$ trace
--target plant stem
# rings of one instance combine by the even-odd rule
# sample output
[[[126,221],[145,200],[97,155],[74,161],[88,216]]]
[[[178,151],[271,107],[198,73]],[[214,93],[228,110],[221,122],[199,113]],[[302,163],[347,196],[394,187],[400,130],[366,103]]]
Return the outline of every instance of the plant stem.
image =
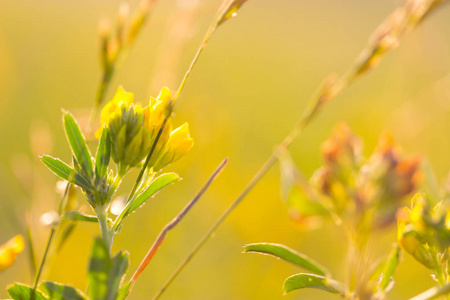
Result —
[[[31,300],[34,300],[35,296],[35,292],[39,283],[46,260],[49,253],[49,250],[53,240],[56,231],[57,225],[52,225],[51,228],[46,246],[45,251],[43,256],[38,270],[34,281],[33,288],[31,295]],[[65,203],[65,199],[67,198],[71,183],[67,183],[64,193],[59,205],[58,210],[58,215],[61,216]]]
[[[166,115],[156,137],[149,152],[143,165],[136,180],[132,189],[127,199],[125,206],[120,213],[116,218],[111,228],[111,234],[114,235],[121,221],[125,215],[129,208],[132,203],[132,200],[142,179],[151,158],[156,148],[156,146],[163,132],[167,122],[170,117],[170,114],[166,114]],[[172,107],[173,110],[173,106]]]
[[[112,238],[110,234],[110,232],[108,228],[107,221],[106,206],[101,206],[96,208],[97,215],[100,226],[102,239],[103,239],[107,248],[109,252],[111,252],[112,242]]]

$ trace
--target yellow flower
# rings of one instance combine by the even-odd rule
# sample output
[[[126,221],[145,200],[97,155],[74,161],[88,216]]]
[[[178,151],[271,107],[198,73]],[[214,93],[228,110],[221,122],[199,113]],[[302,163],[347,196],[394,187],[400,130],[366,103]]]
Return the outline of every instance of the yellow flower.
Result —
[[[17,255],[23,251],[24,247],[24,240],[22,236],[20,235],[16,235],[16,236],[9,240],[9,241],[2,245],[0,245],[0,271],[2,271],[8,268],[15,262]]]
[[[143,108],[133,103],[134,97],[132,93],[125,92],[120,86],[114,97],[103,109],[101,115],[101,122],[102,128],[107,127],[110,131],[112,150],[112,157],[122,171],[126,171],[129,167],[133,167],[146,157],[155,141],[162,126],[165,118],[170,118],[171,109],[171,92],[167,87],[163,87],[157,98],[150,97],[149,105]],[[192,147],[193,141],[189,136],[189,128],[186,124],[172,132],[171,120],[168,120],[159,138],[152,156],[149,162],[149,167],[153,167],[157,162],[160,168],[178,159],[189,151]],[[97,132],[97,137],[99,137],[103,128]]]
[[[96,136],[99,139],[104,126],[108,126],[110,119],[114,118],[115,114],[119,113],[122,107],[128,108],[133,102],[134,98],[134,94],[126,92],[122,87],[119,87],[117,91],[112,100],[108,102],[102,110],[100,118],[101,125],[98,131],[97,129]]]
[[[194,140],[190,136],[189,127],[187,123],[185,123],[173,131],[171,133],[166,146],[162,152],[161,156],[154,167],[155,171],[159,170],[171,163],[176,161],[189,152],[193,148]]]

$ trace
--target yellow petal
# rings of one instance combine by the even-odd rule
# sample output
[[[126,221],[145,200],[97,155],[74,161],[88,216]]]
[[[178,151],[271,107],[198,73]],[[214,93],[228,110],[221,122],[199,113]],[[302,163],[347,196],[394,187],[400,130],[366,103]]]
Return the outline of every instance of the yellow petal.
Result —
[[[25,244],[23,237],[21,235],[17,235],[11,239],[6,243],[0,246],[0,271],[1,271],[9,267],[15,262],[17,255],[23,251]]]

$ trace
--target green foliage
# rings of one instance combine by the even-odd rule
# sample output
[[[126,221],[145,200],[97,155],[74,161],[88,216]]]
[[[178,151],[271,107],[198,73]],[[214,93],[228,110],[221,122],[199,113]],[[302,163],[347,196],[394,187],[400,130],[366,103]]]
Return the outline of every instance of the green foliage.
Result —
[[[286,246],[280,244],[266,243],[257,243],[253,244],[248,244],[244,246],[244,253],[256,253],[274,256],[282,259],[293,264],[320,275],[325,275],[330,274],[328,270],[310,258]]]
[[[392,282],[392,277],[399,263],[400,257],[400,247],[396,244],[395,244],[385,263],[384,262],[383,270],[381,275],[381,279],[378,285],[378,290],[384,291],[388,288],[390,283]]]
[[[283,290],[284,288],[285,293],[291,292],[291,291],[300,289],[309,288],[318,289],[332,293],[339,293],[343,295],[345,294],[345,292],[342,284],[338,282],[331,279],[325,278],[325,277],[313,274],[305,274],[301,273],[301,274],[292,275],[286,279],[283,285]]]
[[[111,155],[111,143],[109,131],[106,127],[102,131],[102,132],[97,150],[95,161],[95,174],[98,179],[105,177],[109,163]]]
[[[84,189],[90,190],[92,187],[88,180],[76,172],[68,165],[59,159],[52,157],[48,155],[44,155],[41,157],[41,161],[55,174],[61,178]]]
[[[88,215],[79,211],[68,211],[63,214],[62,219],[66,219],[74,221],[79,221],[94,222],[98,222],[98,216]]]
[[[181,179],[176,173],[167,173],[161,175],[155,179],[133,200],[125,214],[124,217],[129,215],[144,204],[149,199],[162,189]]]
[[[118,294],[120,284],[128,266],[128,253],[120,251],[116,256],[111,258],[107,247],[102,238],[96,238],[91,253],[88,274],[88,292],[91,300],[115,300]]]
[[[51,299],[49,298],[45,295],[39,291],[37,290],[33,292],[33,289],[29,286],[19,283],[15,283],[13,284],[7,288],[8,293],[11,297],[14,300],[28,300],[32,299],[32,295],[34,292],[34,300],[47,300]]]
[[[40,290],[47,294],[51,300],[88,300],[85,294],[79,290],[71,286],[49,281],[46,281],[40,285]]]
[[[93,166],[90,152],[86,144],[86,140],[83,134],[80,129],[78,124],[74,118],[70,113],[66,112],[63,117],[66,136],[68,140],[72,150],[72,152],[77,161],[80,165],[84,174],[86,174],[90,179],[93,175]]]

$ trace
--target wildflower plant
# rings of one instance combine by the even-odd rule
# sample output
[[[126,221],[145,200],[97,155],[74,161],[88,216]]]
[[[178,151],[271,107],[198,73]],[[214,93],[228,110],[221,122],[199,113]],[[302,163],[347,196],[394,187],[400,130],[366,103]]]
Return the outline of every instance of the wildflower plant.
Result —
[[[41,156],[42,162],[55,174],[67,183],[56,216],[45,215],[46,222],[50,227],[49,237],[43,257],[36,273],[33,287],[16,282],[7,288],[9,295],[15,300],[65,299],[69,300],[90,299],[100,300],[125,299],[165,238],[168,232],[176,226],[193,207],[226,165],[227,159],[223,160],[200,190],[177,216],[165,226],[134,273],[128,281],[124,281],[129,262],[129,254],[125,250],[113,255],[111,250],[115,236],[119,233],[125,219],[159,191],[180,179],[176,173],[161,173],[164,168],[186,155],[192,149],[194,141],[190,136],[189,126],[186,122],[177,128],[172,125],[172,116],[175,104],[191,72],[201,53],[217,28],[234,15],[236,10],[246,1],[225,0],[218,12],[174,96],[165,86],[156,98],[151,97],[148,104],[144,107],[134,102],[134,95],[119,87],[112,100],[105,105],[100,116],[100,127],[96,132],[98,143],[94,156],[92,155],[86,137],[72,114],[66,111],[62,112],[64,129],[72,154],[71,162],[67,163],[48,155]],[[58,229],[64,229],[64,241],[70,233],[68,227],[62,227],[67,221],[72,222],[86,221],[99,223],[101,237],[95,239],[90,255],[87,278],[88,285],[86,293],[71,286],[48,281],[41,282],[42,273],[53,240]],[[119,13],[117,39],[105,35],[102,30],[104,74],[98,90],[96,101],[87,133],[91,132],[92,124],[118,62],[119,55],[124,55],[124,51],[136,37],[149,13],[154,1],[143,0],[139,11],[131,22],[130,27],[125,26],[128,12],[122,6]],[[139,173],[123,206],[112,219],[112,202],[123,179],[134,168],[139,169]],[[16,256],[23,248],[23,239],[21,244],[9,242],[1,248],[1,257],[7,267],[14,262]],[[74,187],[80,188],[94,214],[75,209],[71,197]]]
[[[244,253],[270,254],[295,264],[310,272],[297,274],[286,279],[283,286],[285,292],[306,288],[315,288],[342,295],[345,299],[382,299],[392,286],[391,278],[399,259],[399,248],[395,245],[391,254],[387,256],[381,265],[375,265],[375,259],[368,257],[367,248],[372,233],[395,223],[396,212],[422,181],[419,158],[404,156],[388,134],[382,134],[372,155],[368,159],[363,156],[361,140],[351,132],[348,126],[342,124],[337,126],[332,135],[321,146],[324,164],[307,181],[288,156],[282,157],[282,195],[290,209],[290,216],[295,223],[305,229],[312,229],[327,220],[333,220],[338,225],[343,225],[346,230],[349,245],[347,278],[346,284],[336,281],[327,269],[306,256],[283,245],[268,243],[249,244],[244,247]]]

